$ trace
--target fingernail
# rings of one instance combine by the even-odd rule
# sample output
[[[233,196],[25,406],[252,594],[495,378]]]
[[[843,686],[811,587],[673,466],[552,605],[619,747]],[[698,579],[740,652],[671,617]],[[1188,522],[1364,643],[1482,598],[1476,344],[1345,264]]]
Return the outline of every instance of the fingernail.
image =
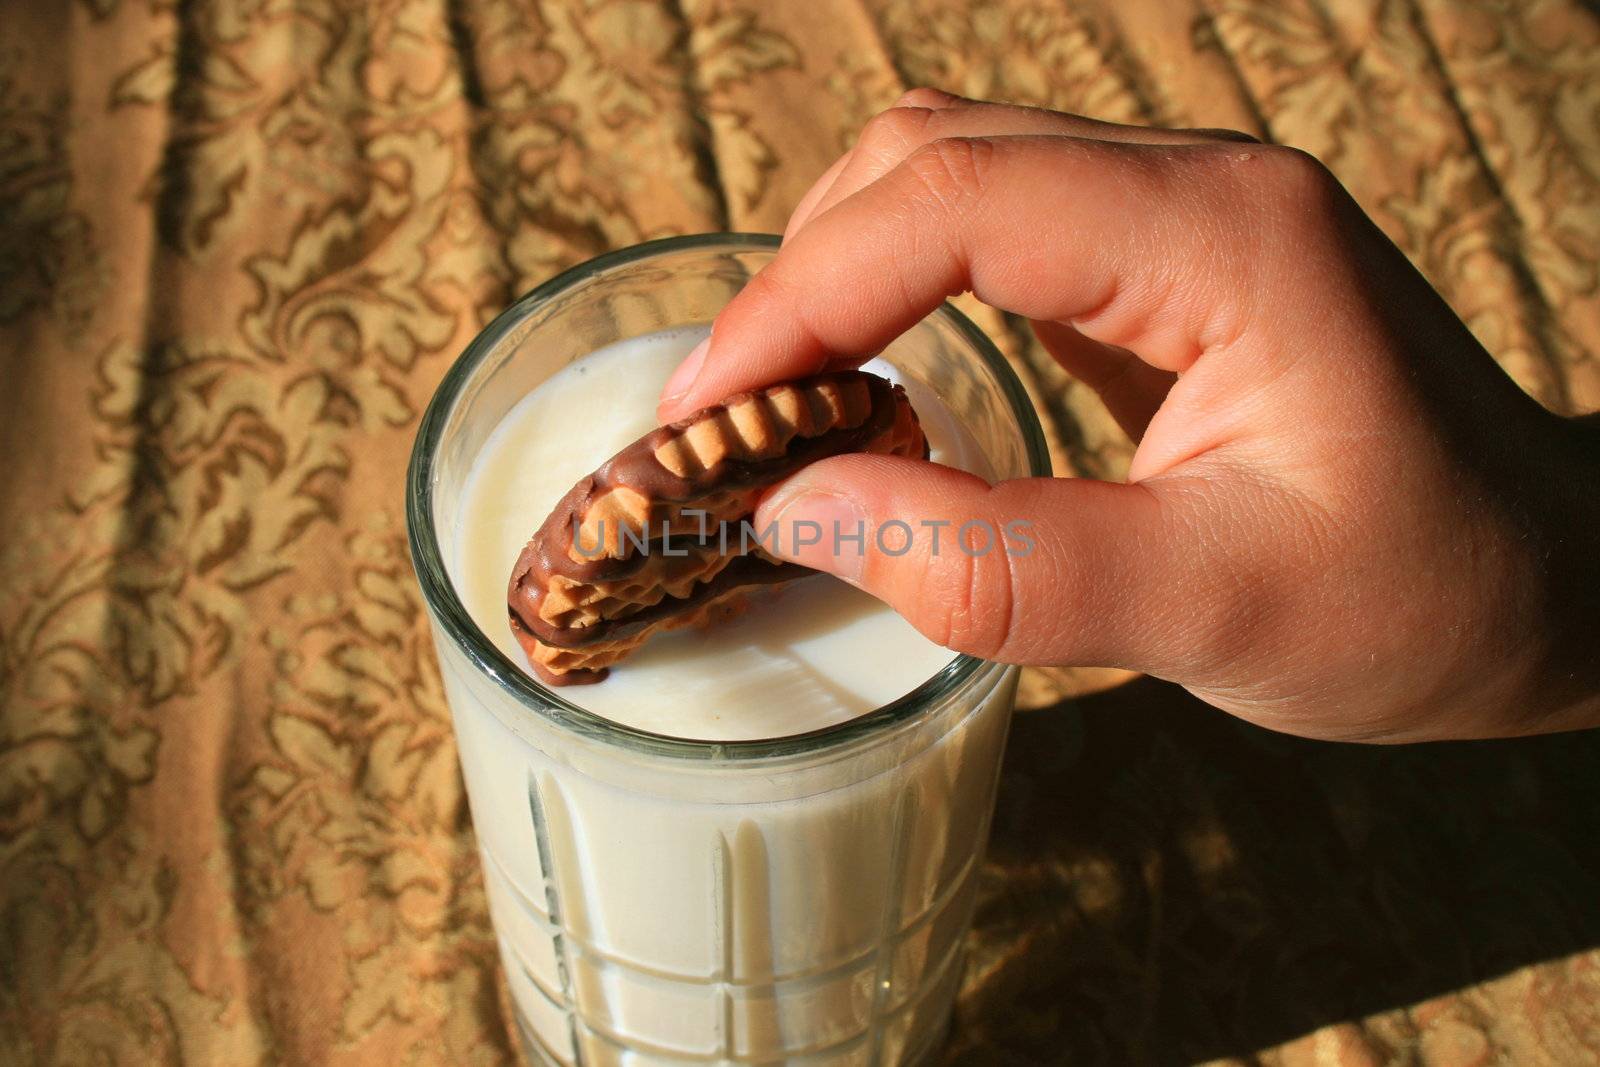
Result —
[[[663,389],[662,396],[662,404],[672,404],[688,394],[697,379],[709,348],[710,338],[706,338],[696,345],[672,374]]]
[[[853,500],[828,492],[811,491],[803,487],[781,488],[770,506],[775,508],[774,529],[776,540],[776,556],[831,574],[852,583],[858,583],[862,575],[866,547],[870,539],[864,512]]]

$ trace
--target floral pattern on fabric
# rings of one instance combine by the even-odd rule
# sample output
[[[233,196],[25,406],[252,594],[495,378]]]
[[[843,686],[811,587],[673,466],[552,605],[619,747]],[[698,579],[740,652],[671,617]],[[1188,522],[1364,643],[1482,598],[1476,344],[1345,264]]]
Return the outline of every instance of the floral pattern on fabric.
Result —
[[[400,517],[403,469],[418,416],[455,353],[506,302],[566,265],[650,237],[725,228],[771,231],[865,119],[915,83],[1130,122],[1236,127],[1320,154],[1521,384],[1558,411],[1600,409],[1600,14],[1586,0],[679,0],[24,0],[7,6],[0,46],[0,435],[10,465],[0,491],[0,1064],[509,1064],[514,1058],[467,806]],[[1395,750],[1296,742],[1230,721],[1169,686],[1095,671],[1027,671],[949,1063],[1576,1064],[1600,1060],[1600,736]],[[966,302],[1016,366],[1045,419],[1058,470],[1116,477],[1132,452],[1090,391],[1066,379],[1016,321]]]

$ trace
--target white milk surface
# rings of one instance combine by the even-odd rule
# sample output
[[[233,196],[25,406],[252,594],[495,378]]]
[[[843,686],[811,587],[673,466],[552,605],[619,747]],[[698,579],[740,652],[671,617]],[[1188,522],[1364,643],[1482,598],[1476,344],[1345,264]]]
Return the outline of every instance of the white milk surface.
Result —
[[[909,693],[951,661],[952,653],[928,640],[883,603],[827,575],[752,596],[751,609],[723,626],[669,632],[652,639],[597,684],[564,687],[561,695],[615,722],[660,734],[706,740],[739,740],[778,737],[814,730],[858,716]],[[486,443],[468,483],[456,545],[460,595],[481,630],[518,664],[527,663],[507,624],[506,591],[512,567],[525,544],[570,487],[627,444],[657,426],[654,408],[668,375],[707,331],[698,327],[656,333],[608,346],[562,370],[514,406]],[[914,396],[937,457],[967,467],[967,449],[950,447],[947,423],[926,397]],[[891,376],[888,365],[874,362],[864,369]]]

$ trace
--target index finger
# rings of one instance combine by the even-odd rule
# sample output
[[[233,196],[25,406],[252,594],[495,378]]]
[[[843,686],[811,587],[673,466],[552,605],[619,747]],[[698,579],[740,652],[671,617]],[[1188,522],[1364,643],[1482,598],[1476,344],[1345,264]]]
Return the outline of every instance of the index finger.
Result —
[[[1234,144],[1142,145],[1057,136],[938,139],[918,149],[890,172],[808,222],[719,314],[699,370],[658,408],[663,419],[677,418],[739,391],[863,361],[951,297],[969,289],[990,305],[1033,319],[1066,322],[1093,339],[1132,350],[1154,366],[1181,373],[1209,346],[1236,335],[1248,311],[1239,296],[1253,291],[1252,276],[1285,258],[1262,227],[1240,226],[1241,215],[1281,215],[1305,185],[1291,178],[1307,170],[1307,158],[1291,150]]]

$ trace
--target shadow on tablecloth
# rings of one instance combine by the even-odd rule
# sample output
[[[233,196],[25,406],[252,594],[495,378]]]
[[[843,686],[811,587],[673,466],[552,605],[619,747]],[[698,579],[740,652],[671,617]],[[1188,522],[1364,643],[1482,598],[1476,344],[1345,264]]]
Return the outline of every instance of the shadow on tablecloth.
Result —
[[[1335,1022],[1371,1016],[1600,944],[1600,876],[1593,845],[1600,837],[1600,735],[1594,732],[1515,741],[1383,747],[1314,742],[1278,735],[1231,719],[1171,685],[1142,678],[1112,691],[1019,716],[1011,738],[968,979],[947,1063],[1182,1063],[1251,1053]],[[1399,1042],[1417,1034],[1401,1013],[1386,1026]],[[1535,1028],[1540,990],[1517,994]],[[1378,1041],[1386,1027],[1369,1023],[1363,1043]],[[1596,1002],[1596,988],[1566,991]],[[1586,970],[1573,981],[1600,981]]]

